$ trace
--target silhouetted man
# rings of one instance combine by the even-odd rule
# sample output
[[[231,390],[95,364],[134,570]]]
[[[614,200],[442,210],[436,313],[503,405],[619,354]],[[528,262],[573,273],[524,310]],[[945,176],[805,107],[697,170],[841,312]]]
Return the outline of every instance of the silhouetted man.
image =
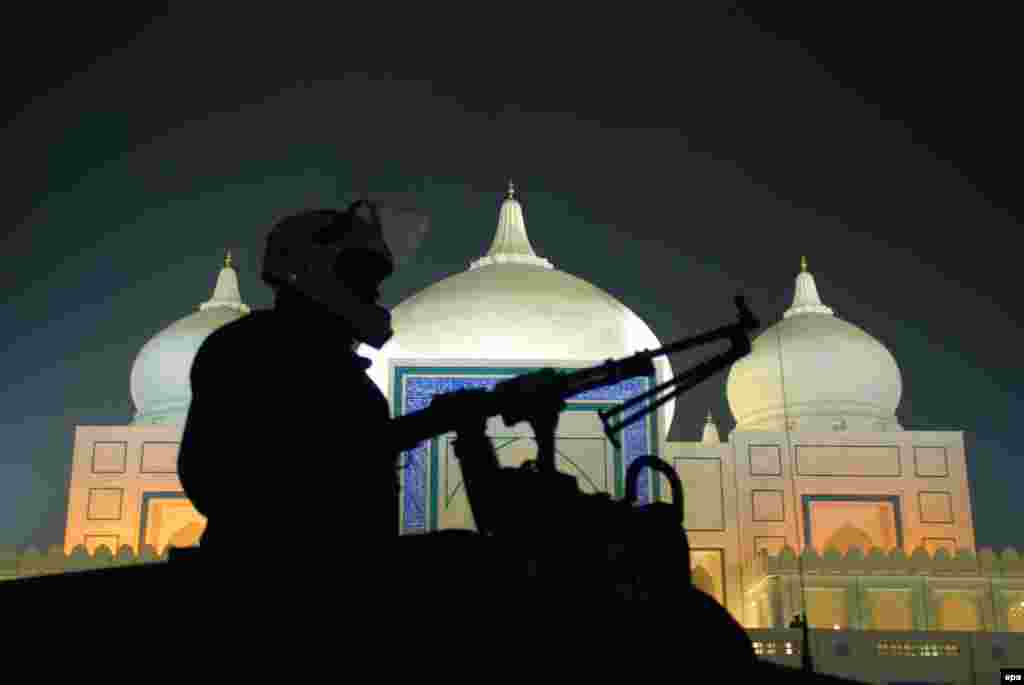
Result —
[[[179,475],[187,496],[209,521],[200,544],[201,558],[250,568],[269,552],[283,559],[306,556],[298,565],[317,568],[316,556],[341,553],[349,564],[363,564],[373,553],[371,546],[398,535],[396,456],[378,446],[390,413],[384,396],[364,372],[371,363],[354,352],[361,341],[379,348],[391,335],[388,312],[376,305],[380,284],[393,272],[394,260],[383,239],[377,208],[361,200],[344,212],[325,210],[303,212],[278,222],[268,237],[261,276],[275,291],[274,309],[254,312],[215,331],[201,345],[191,369],[192,397],[178,460]]]

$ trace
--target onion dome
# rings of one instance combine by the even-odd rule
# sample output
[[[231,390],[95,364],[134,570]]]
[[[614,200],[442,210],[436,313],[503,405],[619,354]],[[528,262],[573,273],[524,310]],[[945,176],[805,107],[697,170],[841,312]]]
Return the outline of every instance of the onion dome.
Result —
[[[832,430],[877,431],[902,430],[894,414],[902,393],[901,374],[895,359],[886,347],[863,330],[839,318],[821,301],[815,280],[804,259],[796,283],[792,305],[784,314],[783,320],[765,330],[752,343],[752,352],[732,365],[727,382],[728,402],[737,422],[737,430]]]
[[[175,322],[158,333],[143,346],[133,364],[130,377],[130,389],[136,412],[133,424],[184,424],[191,398],[190,370],[195,356],[201,344],[213,331],[249,313],[250,309],[241,299],[237,274],[231,264],[231,257],[228,251],[224,265],[217,277],[212,297],[198,306],[198,311]]]

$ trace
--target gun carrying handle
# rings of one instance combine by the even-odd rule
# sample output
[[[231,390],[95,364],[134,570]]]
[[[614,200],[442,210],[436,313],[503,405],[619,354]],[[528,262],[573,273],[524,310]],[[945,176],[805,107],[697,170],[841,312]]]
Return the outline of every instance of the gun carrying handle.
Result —
[[[683,494],[681,482],[674,468],[654,455],[643,455],[635,459],[628,468],[626,476],[626,494],[625,501],[630,504],[635,504],[638,496],[638,482],[640,473],[643,468],[647,467],[666,476],[669,482],[672,493],[672,502],[677,507],[680,524],[683,520]]]

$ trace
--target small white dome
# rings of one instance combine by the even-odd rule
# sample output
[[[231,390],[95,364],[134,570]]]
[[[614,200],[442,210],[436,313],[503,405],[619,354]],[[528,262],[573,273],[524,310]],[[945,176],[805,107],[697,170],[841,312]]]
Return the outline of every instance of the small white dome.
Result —
[[[173,323],[153,337],[142,347],[133,364],[130,377],[130,389],[136,412],[133,424],[184,424],[191,399],[190,373],[193,360],[201,344],[213,331],[247,314],[250,310],[240,299],[237,275],[231,265],[229,254],[224,267],[220,270],[212,299],[198,306],[201,310]]]
[[[387,375],[390,359],[439,359],[521,361],[538,360],[591,363],[627,356],[644,349],[653,350],[662,346],[650,328],[634,313],[608,293],[571,274],[555,269],[548,261],[535,256],[527,238],[521,207],[510,192],[502,207],[497,234],[488,255],[473,262],[470,269],[437,282],[397,305],[391,312],[394,337],[379,351],[363,345],[358,352],[374,362],[367,373],[390,399]],[[674,399],[659,408],[660,439],[666,438],[674,412]],[[661,384],[673,374],[666,357],[654,359],[657,381]]]
[[[785,430],[788,417],[791,429],[874,431],[901,430],[895,414],[902,392],[901,374],[895,359],[885,346],[861,329],[838,318],[820,302],[813,277],[805,270],[798,276],[793,305],[782,321],[767,329],[752,342],[752,353],[732,365],[727,382],[727,397],[739,430]]]

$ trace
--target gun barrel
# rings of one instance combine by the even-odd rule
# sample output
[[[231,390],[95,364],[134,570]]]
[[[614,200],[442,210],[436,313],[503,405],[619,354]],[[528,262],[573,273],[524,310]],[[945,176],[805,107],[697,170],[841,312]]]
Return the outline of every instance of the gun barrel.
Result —
[[[651,352],[645,351],[621,360],[609,360],[598,366],[574,372],[566,373],[563,378],[565,390],[563,399],[567,399],[586,391],[610,385],[614,385],[622,381],[636,377],[648,376],[654,373],[654,367],[651,360],[659,351]]]
[[[414,448],[424,441],[455,430],[464,423],[467,416],[485,419],[500,415],[510,426],[530,417],[531,411],[539,407],[551,407],[566,399],[585,391],[614,384],[633,377],[651,375],[654,371],[650,353],[644,352],[622,360],[609,360],[602,365],[567,373],[547,369],[518,376],[499,383],[492,392],[468,398],[465,403],[434,403],[420,410],[394,418],[390,423],[392,452],[400,452]]]
[[[391,421],[391,444],[394,452],[406,451],[431,438],[454,431],[469,418],[484,420],[500,415],[508,426],[532,418],[537,409],[549,410],[567,399],[589,390],[616,384],[624,380],[655,374],[652,359],[728,337],[733,341],[734,349],[730,361],[749,353],[749,332],[760,325],[741,296],[734,299],[741,314],[737,322],[691,338],[681,340],[653,351],[644,350],[621,360],[609,359],[601,365],[571,372],[558,372],[552,369],[544,369],[500,382],[492,392],[478,393],[463,402],[434,403],[421,410],[397,417]],[[721,358],[716,358],[662,385],[657,390],[689,379],[694,372],[704,371],[709,364],[721,363]],[[633,404],[647,397],[648,393],[628,404]]]

